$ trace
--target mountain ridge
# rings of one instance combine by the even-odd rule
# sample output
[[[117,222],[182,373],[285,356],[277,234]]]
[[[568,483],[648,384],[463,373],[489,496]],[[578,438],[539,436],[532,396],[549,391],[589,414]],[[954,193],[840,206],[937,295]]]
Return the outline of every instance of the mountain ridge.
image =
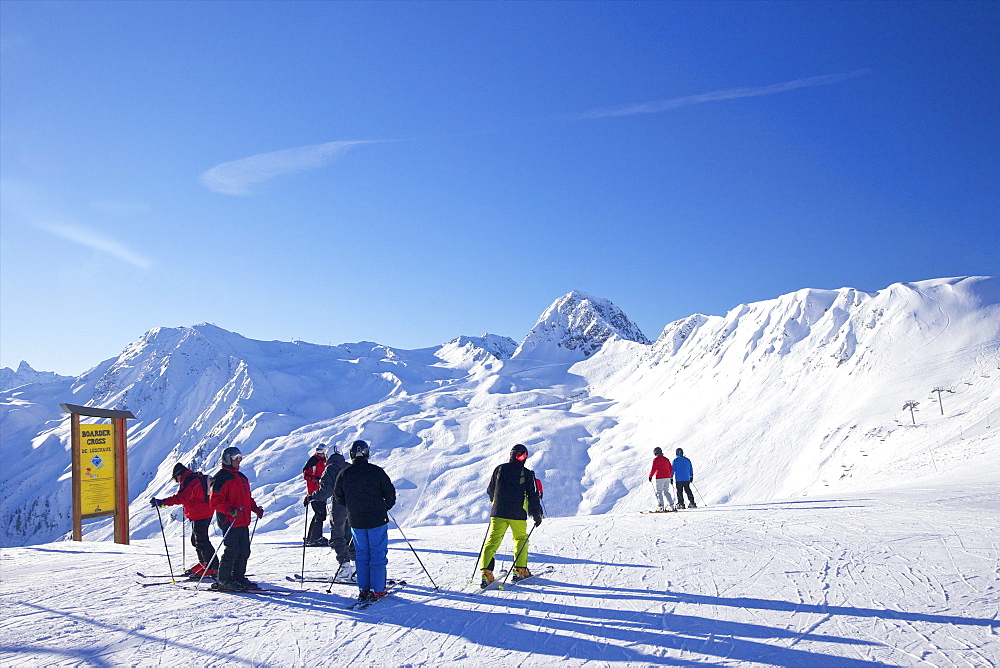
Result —
[[[460,337],[432,349],[402,350],[370,342],[326,346],[302,342],[256,341],[208,324],[182,328],[157,328],[78,378],[26,386],[0,394],[6,460],[15,464],[2,479],[3,544],[47,540],[68,531],[68,430],[57,404],[65,402],[131,410],[140,418],[130,425],[130,483],[134,534],[159,530],[145,503],[172,488],[169,473],[177,460],[212,471],[224,446],[240,446],[254,484],[271,502],[266,524],[281,527],[300,521],[301,461],[318,441],[341,446],[359,437],[371,441],[376,458],[401,485],[397,519],[419,525],[479,521],[486,514],[485,477],[515,441],[525,443],[532,453],[529,464],[546,482],[549,515],[595,514],[631,508],[648,492],[642,470],[652,447],[682,445],[710,475],[699,478],[712,502],[754,501],[863,484],[888,485],[913,457],[944,438],[949,451],[979,463],[987,452],[981,441],[997,432],[986,405],[997,405],[996,369],[1000,358],[1000,280],[972,277],[896,284],[878,292],[801,290],[774,299],[735,307],[724,316],[692,315],[669,324],[650,342],[612,302],[574,291],[554,301],[519,345],[502,336]],[[945,381],[959,392],[947,399],[960,409],[923,426],[900,423],[902,401]],[[972,436],[953,441],[958,429]]]

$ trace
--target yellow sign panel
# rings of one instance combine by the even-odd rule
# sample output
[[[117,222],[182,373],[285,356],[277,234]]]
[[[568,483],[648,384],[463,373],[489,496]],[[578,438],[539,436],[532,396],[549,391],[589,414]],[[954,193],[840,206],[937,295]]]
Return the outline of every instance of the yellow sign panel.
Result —
[[[116,510],[115,467],[115,454],[114,431],[112,424],[80,424],[81,514],[85,515],[108,512]]]

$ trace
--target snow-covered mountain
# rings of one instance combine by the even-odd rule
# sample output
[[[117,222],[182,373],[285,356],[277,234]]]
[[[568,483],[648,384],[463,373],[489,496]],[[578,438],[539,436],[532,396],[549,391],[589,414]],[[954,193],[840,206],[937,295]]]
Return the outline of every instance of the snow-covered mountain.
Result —
[[[738,306],[725,316],[694,315],[668,325],[653,343],[612,303],[576,291],[557,299],[520,343],[501,336],[460,337],[437,348],[402,350],[367,342],[331,346],[251,340],[211,325],[156,329],[79,378],[32,384],[0,393],[4,464],[0,502],[3,545],[43,542],[65,534],[70,525],[68,423],[58,406],[61,402],[131,410],[138,417],[128,425],[132,532],[139,539],[160,530],[147,500],[174,490],[168,474],[176,461],[213,471],[224,446],[240,446],[258,499],[269,510],[258,531],[281,530],[301,522],[301,467],[316,442],[342,446],[359,437],[371,441],[374,461],[385,467],[400,491],[394,518],[409,526],[479,522],[487,515],[486,478],[516,442],[526,443],[531,453],[528,463],[546,483],[546,511],[551,516],[585,515],[649,505],[647,474],[652,447],[684,448],[695,463],[697,489],[710,503],[747,503],[807,494],[860,491],[921,479],[957,476],[972,470],[1000,475],[995,449],[1000,429],[1000,279],[955,278],[894,285],[879,292],[803,290],[768,301]],[[914,421],[901,408],[908,399],[920,402]],[[91,529],[97,537],[111,532],[105,521]]]
[[[62,376],[53,372],[39,371],[32,368],[27,362],[22,360],[16,370],[6,367],[0,368],[0,391],[6,390],[33,383],[44,383],[62,380],[69,380],[72,378],[67,376]]]

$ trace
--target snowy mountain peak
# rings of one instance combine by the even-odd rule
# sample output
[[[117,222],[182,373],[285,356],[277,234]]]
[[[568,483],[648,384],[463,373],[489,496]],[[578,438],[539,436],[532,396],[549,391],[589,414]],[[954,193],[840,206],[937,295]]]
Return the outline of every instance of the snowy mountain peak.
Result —
[[[32,368],[27,362],[22,360],[19,365],[16,371],[8,367],[0,368],[0,391],[11,389],[32,383],[46,383],[63,380],[67,380],[69,377],[60,375],[53,372],[38,371]]]
[[[573,353],[587,357],[602,347],[604,343],[613,337],[645,344],[651,343],[636,324],[631,321],[620,308],[608,300],[592,296],[580,291],[572,291],[555,301],[542,315],[514,353],[514,357],[553,352]]]

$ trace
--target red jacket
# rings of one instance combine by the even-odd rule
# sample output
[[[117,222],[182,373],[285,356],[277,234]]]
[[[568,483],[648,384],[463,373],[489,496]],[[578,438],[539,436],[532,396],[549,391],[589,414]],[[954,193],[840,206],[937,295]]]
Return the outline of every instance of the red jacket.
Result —
[[[208,519],[212,516],[213,510],[209,503],[208,479],[204,474],[189,470],[182,474],[179,484],[179,490],[177,494],[163,499],[161,504],[166,506],[177,505],[183,505],[185,517],[192,521]]]
[[[649,474],[650,479],[654,477],[658,479],[669,478],[673,478],[673,469],[670,460],[666,457],[662,455],[656,455],[654,458],[651,470]]]
[[[211,507],[217,514],[217,519],[221,525],[240,527],[249,526],[251,512],[263,513],[263,509],[255,502],[251,495],[249,482],[245,475],[235,468],[224,466],[213,478],[210,502]]]
[[[327,465],[326,457],[313,454],[307,461],[303,469],[303,476],[305,479],[307,487],[307,494],[312,494],[319,490],[320,482]]]

